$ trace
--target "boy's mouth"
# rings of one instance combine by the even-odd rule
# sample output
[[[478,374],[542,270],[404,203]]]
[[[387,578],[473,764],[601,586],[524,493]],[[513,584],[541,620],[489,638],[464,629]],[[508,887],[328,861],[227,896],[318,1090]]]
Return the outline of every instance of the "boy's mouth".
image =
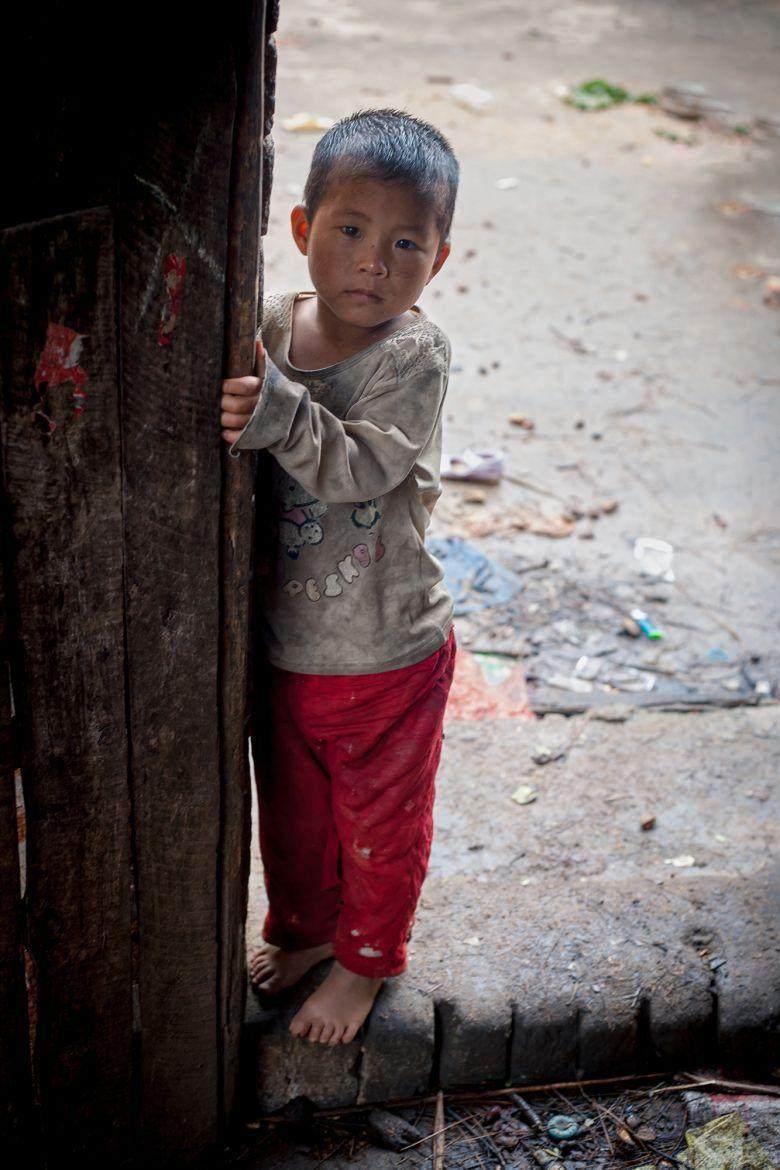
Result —
[[[346,294],[358,300],[365,301],[379,301],[383,299],[376,294],[368,290],[358,289],[353,290],[346,290]]]

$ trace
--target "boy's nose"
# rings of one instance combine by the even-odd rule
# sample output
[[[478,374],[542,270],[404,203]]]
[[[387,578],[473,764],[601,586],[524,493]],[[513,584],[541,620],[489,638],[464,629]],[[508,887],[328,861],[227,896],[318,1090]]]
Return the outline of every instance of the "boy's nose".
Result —
[[[381,255],[377,249],[373,249],[363,256],[359,265],[360,271],[375,275],[384,275],[387,271],[387,267]]]

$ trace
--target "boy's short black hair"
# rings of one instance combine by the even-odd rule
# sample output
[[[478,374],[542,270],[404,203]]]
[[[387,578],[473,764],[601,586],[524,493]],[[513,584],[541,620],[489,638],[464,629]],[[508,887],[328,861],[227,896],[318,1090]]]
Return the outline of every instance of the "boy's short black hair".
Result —
[[[340,178],[369,178],[408,183],[428,206],[435,206],[440,243],[447,239],[451,227],[459,179],[459,166],[448,140],[432,125],[406,112],[390,108],[360,110],[337,121],[317,142],[303,193],[303,200],[310,223],[325,194],[335,171]]]

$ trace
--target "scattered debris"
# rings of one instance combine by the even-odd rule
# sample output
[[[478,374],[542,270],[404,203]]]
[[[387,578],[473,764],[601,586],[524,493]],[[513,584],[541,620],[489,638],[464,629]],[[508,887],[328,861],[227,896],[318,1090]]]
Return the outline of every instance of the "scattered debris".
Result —
[[[411,1143],[419,1140],[422,1136],[419,1130],[412,1124],[395,1114],[384,1109],[374,1107],[368,1114],[366,1121],[369,1136],[380,1146],[397,1151],[403,1150]]]
[[[493,104],[493,97],[490,92],[473,84],[467,83],[459,83],[452,86],[450,90],[451,95],[455,102],[462,107],[477,112],[481,112]]]
[[[651,622],[646,612],[640,608],[636,607],[630,611],[630,617],[637,625],[643,634],[650,640],[661,640],[664,636],[663,632]]]
[[[769,276],[766,280],[763,287],[763,302],[768,306],[774,308],[780,308],[780,276]]]
[[[661,95],[660,106],[663,111],[684,120],[698,121],[704,118],[723,120],[726,115],[732,113],[732,107],[726,103],[711,98],[704,87],[699,84],[685,84],[664,87]]]
[[[481,505],[486,503],[488,499],[488,494],[484,489],[478,488],[474,488],[464,493],[463,498],[464,503]]]
[[[642,575],[663,580],[672,583],[675,579],[672,567],[674,552],[674,548],[669,542],[649,537],[641,537],[635,541],[633,550],[635,559],[639,562],[639,570]]]
[[[687,1154],[677,1160],[677,1165],[694,1170],[774,1170],[775,1164],[764,1147],[749,1135],[747,1124],[738,1112],[731,1112],[715,1118],[700,1127],[687,1130],[685,1134]],[[655,1170],[651,1163],[640,1166],[637,1170]]]
[[[760,115],[755,117],[753,123],[754,131],[758,131],[759,135],[773,137],[780,137],[780,116]]]
[[[457,537],[442,537],[429,540],[430,551],[443,565],[446,585],[454,601],[454,614],[458,616],[481,610],[485,607],[506,603],[520,591],[522,583],[517,575],[489,558],[473,545]]]
[[[538,796],[538,790],[527,784],[520,784],[510,798],[520,805],[525,805],[535,802]]]
[[[563,749],[555,749],[544,746],[539,746],[534,749],[531,757],[534,763],[541,766],[564,758],[566,753]]]
[[[669,864],[677,868],[689,868],[695,866],[696,862],[694,856],[689,854],[685,854],[670,858],[665,858],[663,863]]]
[[[656,826],[656,819],[655,815],[644,815],[640,821],[640,826],[643,831],[650,831]]]
[[[334,120],[326,116],[316,115],[303,111],[282,119],[281,124],[283,129],[293,132],[310,132],[325,131],[334,125]]]
[[[595,78],[575,86],[569,87],[562,87],[564,91],[560,94],[568,104],[580,110],[591,111],[603,109],[615,106],[631,100],[631,96],[628,90],[619,85],[608,82],[601,78]]]
[[[726,200],[715,204],[715,209],[728,217],[737,217],[748,213],[751,209],[746,203],[738,200]]]
[[[503,452],[497,451],[478,452],[468,448],[458,456],[443,454],[441,477],[445,479],[495,484],[500,482],[503,471]]]
[[[765,275],[765,270],[757,265],[746,263],[742,263],[735,265],[732,269],[732,273],[737,279],[746,280],[758,279]]]
[[[477,1170],[482,1167],[607,1170],[620,1164],[640,1170],[773,1170],[775,1163],[770,1152],[780,1086],[743,1083],[682,1073],[672,1079],[654,1074],[568,1081],[543,1085],[440,1092],[394,1102],[387,1110],[371,1104],[319,1109],[303,1097],[272,1116],[246,1123],[244,1147],[262,1147],[266,1159],[278,1151],[280,1164],[293,1146],[322,1165],[339,1153],[346,1161],[378,1144],[401,1152],[410,1151],[410,1165],[442,1170],[445,1164],[453,1170]],[[399,1148],[396,1135],[406,1132],[410,1139]]]
[[[554,336],[563,342],[576,353],[583,356],[591,354],[594,352],[582,339],[569,337],[559,330],[554,326],[550,326],[550,330]]]
[[[507,416],[507,420],[510,424],[528,430],[532,430],[536,427],[534,421],[527,416],[521,413],[513,413]]]
[[[502,178],[495,180],[494,187],[500,190],[507,190],[516,188],[519,184],[519,180],[514,176],[510,176]]]

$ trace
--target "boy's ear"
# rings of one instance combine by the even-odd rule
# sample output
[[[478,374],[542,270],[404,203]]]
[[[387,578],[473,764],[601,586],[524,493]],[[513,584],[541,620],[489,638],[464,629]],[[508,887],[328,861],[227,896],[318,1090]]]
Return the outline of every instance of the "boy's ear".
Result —
[[[430,274],[427,283],[436,275],[444,263],[450,253],[451,248],[449,242],[446,242],[441,245]]]
[[[291,228],[294,241],[299,250],[303,255],[307,255],[308,243],[309,223],[307,211],[303,204],[297,204],[292,208],[291,215]]]

